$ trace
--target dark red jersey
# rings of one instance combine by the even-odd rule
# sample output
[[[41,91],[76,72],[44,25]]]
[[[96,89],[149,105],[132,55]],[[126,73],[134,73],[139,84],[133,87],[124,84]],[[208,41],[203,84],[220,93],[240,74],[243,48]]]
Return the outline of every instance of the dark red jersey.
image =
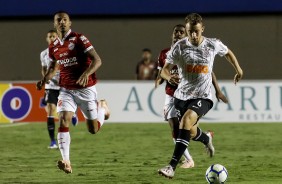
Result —
[[[58,37],[49,47],[49,55],[51,59],[56,61],[59,65],[60,71],[60,76],[59,85],[67,89],[79,89],[92,86],[97,83],[96,74],[94,73],[89,76],[89,81],[86,87],[76,84],[76,82],[82,74],[89,66],[91,63],[91,59],[88,57],[86,52],[93,48],[92,44],[90,42],[84,35],[74,32],[70,30],[61,41]]]
[[[158,62],[158,68],[159,70],[162,69],[165,64],[166,57],[167,55],[166,56],[167,52],[171,49],[169,48],[165,48],[167,49],[162,50],[159,55]],[[166,81],[166,85],[165,90],[167,95],[173,96],[175,91],[177,88],[177,86],[174,86],[169,83],[167,82],[169,81]],[[178,74],[178,69],[176,65],[175,65],[170,72],[172,74]]]

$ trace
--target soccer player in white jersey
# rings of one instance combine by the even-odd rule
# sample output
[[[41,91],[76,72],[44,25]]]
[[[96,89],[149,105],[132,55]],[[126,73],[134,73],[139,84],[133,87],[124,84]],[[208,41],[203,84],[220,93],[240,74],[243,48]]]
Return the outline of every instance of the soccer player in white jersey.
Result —
[[[52,78],[58,69],[60,70],[60,79],[59,84],[61,88],[57,105],[57,110],[59,114],[60,124],[57,137],[62,159],[57,162],[58,168],[66,173],[72,173],[72,169],[70,159],[70,149],[71,137],[69,131],[69,126],[72,117],[78,106],[85,117],[88,130],[92,135],[99,131],[105,120],[109,118],[110,112],[105,100],[98,101],[97,97],[97,93],[95,85],[97,83],[96,72],[102,63],[101,59],[91,43],[84,35],[73,31],[71,29],[72,22],[70,20],[69,14],[65,12],[57,12],[54,16],[54,26],[57,30],[58,36],[49,46],[49,56],[52,60],[51,64],[43,78],[37,84],[37,89],[40,90],[44,84]]]
[[[232,64],[236,72],[234,79],[235,84],[242,78],[243,72],[234,54],[219,39],[207,38],[202,35],[204,28],[202,17],[196,13],[192,13],[187,16],[185,20],[186,24],[186,30],[188,37],[181,39],[172,47],[167,56],[166,63],[161,73],[161,76],[170,83],[178,86],[178,87],[174,94],[175,100],[175,107],[179,112],[181,118],[178,137],[176,141],[174,152],[171,160],[168,165],[158,170],[159,174],[169,178],[174,176],[176,167],[180,159],[188,145],[193,134],[204,142],[211,157],[214,155],[214,151],[211,135],[197,132],[198,120],[208,112],[213,106],[211,90],[212,80],[212,72],[214,59],[216,55],[223,56]],[[179,75],[171,75],[170,72],[174,65],[178,66]]]
[[[176,90],[177,86],[173,85],[172,85],[166,81],[165,91],[166,95],[165,97],[164,112],[164,118],[166,122],[167,120],[169,124],[172,132],[173,141],[175,144],[175,139],[177,138],[179,130],[179,123],[176,110],[173,103],[174,101],[173,95],[175,90]],[[163,79],[160,75],[162,69],[165,63],[165,61],[167,53],[170,49],[171,48],[166,48],[161,51],[158,58],[158,73],[157,77],[155,81],[155,88],[157,88],[162,82],[163,84]],[[179,24],[175,26],[174,25],[172,36],[172,45],[176,43],[179,40],[185,37],[186,35],[185,30],[185,26],[180,24]],[[187,148],[184,152],[184,156],[185,160],[184,159],[182,166],[181,164],[181,168],[193,168],[194,166],[194,162]],[[177,66],[173,66],[175,67],[169,72],[172,74],[178,74],[178,71]]]
[[[167,80],[165,90],[166,93],[164,109],[164,115],[165,119],[169,124],[171,128],[174,144],[175,142],[176,136],[178,136],[179,130],[179,122],[176,109],[175,110],[174,104],[174,100],[173,95],[178,86],[174,85],[171,85]],[[166,57],[168,52],[171,48],[166,48],[161,51],[158,58],[158,68],[159,70],[158,75],[155,82],[155,86],[156,88],[163,82],[163,78],[160,75],[162,69],[165,64]],[[172,36],[172,46],[178,41],[186,36],[185,26],[181,24],[177,24],[179,25],[174,26]],[[226,103],[228,102],[227,98],[224,96],[219,87],[216,77],[214,73],[212,73],[212,79],[218,101],[222,100],[225,104]],[[194,166],[194,162],[187,148],[184,152],[184,155],[185,159],[180,167],[181,168],[193,168]],[[170,71],[171,76],[172,75],[178,75],[178,69],[176,65]],[[197,137],[193,137],[193,140],[198,141],[202,141],[197,139]],[[201,131],[201,130],[198,126],[199,135]]]
[[[57,149],[58,147],[56,143],[55,136],[55,127],[54,112],[56,109],[59,93],[60,88],[59,83],[59,71],[57,71],[55,75],[51,78],[48,83],[45,84],[45,91],[44,98],[41,105],[45,105],[45,109],[47,114],[47,127],[49,135],[51,142],[48,148],[53,149]],[[41,73],[43,77],[46,73],[49,66],[50,66],[51,60],[49,57],[49,53],[48,48],[46,49],[40,53],[41,69]],[[57,37],[57,32],[54,30],[49,30],[47,33],[46,40],[49,46]],[[77,125],[78,121],[76,116],[74,115],[72,118],[72,123],[74,126]]]

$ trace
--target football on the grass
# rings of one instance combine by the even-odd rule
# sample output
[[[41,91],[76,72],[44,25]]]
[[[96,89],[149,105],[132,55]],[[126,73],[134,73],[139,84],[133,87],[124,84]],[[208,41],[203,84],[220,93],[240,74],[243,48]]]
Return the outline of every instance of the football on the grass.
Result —
[[[206,171],[206,176],[205,174],[206,179],[209,184],[224,184],[226,181],[228,177],[228,173],[226,168],[222,165],[218,164],[214,164],[210,166]]]

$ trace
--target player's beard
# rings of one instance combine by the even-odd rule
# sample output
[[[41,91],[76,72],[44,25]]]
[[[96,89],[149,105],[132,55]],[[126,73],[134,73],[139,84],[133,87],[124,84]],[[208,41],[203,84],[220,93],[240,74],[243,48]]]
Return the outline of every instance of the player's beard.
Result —
[[[66,27],[61,26],[60,29],[61,33],[65,33],[66,31]]]
[[[194,45],[197,46],[199,45],[199,39],[197,38],[192,38],[190,42]]]
[[[61,27],[59,29],[62,35],[62,37],[64,37],[68,30],[67,31],[67,27],[63,26],[59,26]]]
[[[174,44],[181,39],[177,37],[175,38],[174,38],[173,42]]]

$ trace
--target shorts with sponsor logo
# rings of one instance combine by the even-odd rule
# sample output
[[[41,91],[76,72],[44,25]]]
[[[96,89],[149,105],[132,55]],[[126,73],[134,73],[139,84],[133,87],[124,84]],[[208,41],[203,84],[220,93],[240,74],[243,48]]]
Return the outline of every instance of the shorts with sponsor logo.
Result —
[[[43,105],[47,105],[47,103],[54,104],[56,105],[58,101],[59,91],[61,90],[49,89],[45,89],[44,100],[42,102]]]
[[[166,94],[165,99],[164,111],[164,115],[165,121],[169,121],[167,120],[169,119],[177,117],[175,118],[179,117],[177,116],[177,112],[174,106],[174,97],[171,96]]]
[[[196,99],[182,100],[175,98],[174,103],[175,107],[179,113],[178,114],[178,115],[181,120],[183,116],[188,109],[190,109],[197,113],[199,117],[200,118],[206,114],[213,106],[213,101],[212,101],[208,99],[204,99],[200,98]]]
[[[96,87],[94,86],[90,86],[92,87],[88,87],[80,89],[68,90],[70,89],[61,88],[60,93],[58,99],[57,108],[57,112],[67,111],[76,112],[78,106],[80,108],[83,114],[85,119],[87,119],[92,120],[97,119],[98,104]]]

